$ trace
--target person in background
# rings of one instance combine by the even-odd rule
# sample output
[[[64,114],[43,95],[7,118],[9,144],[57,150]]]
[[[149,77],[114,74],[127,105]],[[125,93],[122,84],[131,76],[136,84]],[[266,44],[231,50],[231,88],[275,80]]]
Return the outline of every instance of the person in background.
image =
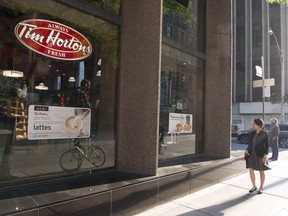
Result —
[[[279,133],[279,129],[278,120],[276,118],[272,118],[271,121],[271,123],[269,131],[269,137],[270,145],[272,149],[272,156],[268,159],[271,160],[278,160],[278,147]]]
[[[83,79],[81,82],[81,87],[79,96],[80,102],[79,106],[82,107],[91,108],[90,99],[89,90],[90,92],[91,86],[91,82],[87,79]]]
[[[91,88],[91,84],[89,80],[88,79],[84,79],[81,81],[80,88],[74,90],[71,94],[67,100],[67,104],[65,105],[72,107],[78,107],[91,108],[90,97],[89,92]]]
[[[253,122],[253,129],[255,129],[251,132],[250,141],[246,150],[244,154],[246,161],[246,166],[249,170],[250,178],[252,184],[252,188],[249,190],[249,194],[257,190],[257,188],[255,179],[255,174],[254,170],[259,171],[260,177],[260,187],[258,191],[258,195],[263,193],[264,184],[265,180],[265,171],[271,169],[267,166],[268,144],[269,146],[268,134],[266,131],[262,130],[262,129],[264,125],[264,121],[260,118],[256,118]]]

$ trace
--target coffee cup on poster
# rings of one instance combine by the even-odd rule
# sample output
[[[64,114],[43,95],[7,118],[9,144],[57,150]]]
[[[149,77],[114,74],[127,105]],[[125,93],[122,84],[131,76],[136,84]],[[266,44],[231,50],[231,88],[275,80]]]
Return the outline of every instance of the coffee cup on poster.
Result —
[[[76,116],[72,115],[73,116],[69,116],[65,121],[65,125],[64,123],[66,130],[71,137],[78,137],[81,133],[83,127],[83,123],[82,119],[77,118]]]

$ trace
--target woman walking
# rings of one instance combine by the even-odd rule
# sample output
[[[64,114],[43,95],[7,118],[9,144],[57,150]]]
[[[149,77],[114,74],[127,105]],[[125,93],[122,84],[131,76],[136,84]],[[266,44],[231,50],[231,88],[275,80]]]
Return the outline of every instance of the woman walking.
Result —
[[[268,150],[268,134],[267,132],[262,130],[262,129],[264,125],[264,121],[260,118],[256,118],[253,122],[253,129],[255,129],[251,132],[250,141],[247,148],[245,152],[246,163],[246,167],[249,169],[250,179],[252,184],[252,188],[249,190],[249,194],[257,190],[257,188],[255,180],[255,170],[259,171],[260,177],[260,187],[258,191],[258,195],[263,193],[264,184],[265,180],[265,171],[271,169],[267,166],[268,158],[267,160]]]

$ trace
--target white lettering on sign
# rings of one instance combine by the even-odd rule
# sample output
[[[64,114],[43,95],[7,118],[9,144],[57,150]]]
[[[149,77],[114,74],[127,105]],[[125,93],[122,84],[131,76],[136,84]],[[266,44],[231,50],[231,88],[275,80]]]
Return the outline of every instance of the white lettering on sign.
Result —
[[[69,27],[62,24],[47,20],[33,19],[25,20],[17,24],[14,29],[14,33],[20,42],[30,49],[31,49],[40,54],[50,57],[58,59],[67,60],[77,60],[87,58],[92,52],[92,47],[89,41],[81,34],[75,30]]]

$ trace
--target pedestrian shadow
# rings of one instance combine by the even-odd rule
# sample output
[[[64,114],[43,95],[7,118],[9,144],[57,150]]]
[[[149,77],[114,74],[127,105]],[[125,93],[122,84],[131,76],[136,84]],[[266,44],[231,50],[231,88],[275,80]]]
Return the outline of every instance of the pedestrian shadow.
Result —
[[[247,193],[247,194],[235,199],[215,205],[193,210],[192,211],[177,215],[180,216],[199,216],[199,213],[206,215],[220,216],[225,215],[222,211],[226,209],[228,209],[239,204],[242,204],[247,201],[251,198],[255,196],[260,196],[256,193],[250,194]],[[272,194],[266,191],[267,189],[271,189],[276,186],[283,185],[283,188],[285,188],[285,184],[287,184],[288,177],[279,177],[280,179],[272,183],[268,184],[265,185],[265,194],[270,195],[287,198],[287,196],[279,194]]]
[[[225,215],[225,213],[221,211],[228,209],[239,204],[242,204],[250,199],[256,195],[259,195],[254,193],[255,194],[246,194],[240,197],[233,199],[229,201],[203,208],[192,210],[192,211],[177,215],[180,216],[199,216],[199,213],[202,213],[203,215],[220,216]]]

